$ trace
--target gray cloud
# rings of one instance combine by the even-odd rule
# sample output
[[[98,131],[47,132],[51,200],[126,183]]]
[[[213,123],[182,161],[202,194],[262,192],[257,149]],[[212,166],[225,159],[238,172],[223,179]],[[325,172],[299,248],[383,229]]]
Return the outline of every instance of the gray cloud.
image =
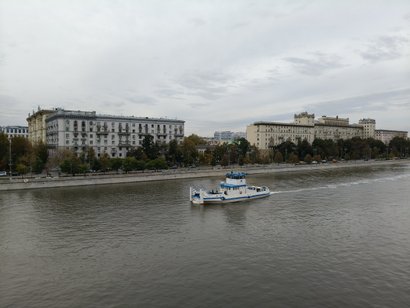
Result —
[[[153,97],[139,95],[131,94],[132,95],[125,96],[124,99],[129,102],[133,104],[142,105],[150,105],[150,106],[158,104],[157,103],[157,99]]]
[[[319,52],[312,52],[309,57],[287,57],[283,59],[294,66],[294,68],[302,74],[315,76],[316,75],[321,75],[327,71],[339,68],[344,66],[342,60],[339,56],[330,54],[326,54]]]
[[[408,45],[409,41],[410,41],[408,37],[397,35],[385,35],[379,37],[375,40],[369,43],[365,49],[365,50],[360,52],[360,55],[365,59],[371,62],[375,62],[394,59],[399,58],[403,55],[403,47]]]
[[[261,120],[288,121],[295,112],[306,110],[314,113],[340,114],[365,113],[367,109],[390,108],[379,117],[390,121],[392,111],[403,110],[403,119],[391,124],[410,130],[407,93],[383,95],[393,89],[408,89],[409,61],[405,56],[409,51],[409,31],[403,26],[409,23],[409,5],[407,0],[397,0],[393,6],[389,0],[379,0],[377,6],[363,6],[351,0],[335,4],[326,1],[286,0],[187,1],[183,0],[158,1],[102,1],[93,0],[76,2],[31,0],[27,1],[2,1],[0,16],[0,93],[17,101],[13,102],[0,97],[0,125],[24,124],[26,115],[40,103],[45,106],[61,106],[68,109],[85,109],[110,114],[124,114],[159,117],[167,116],[187,120],[186,132],[207,135],[216,130],[242,127],[242,131],[251,122]],[[204,121],[204,114],[212,116],[212,123]],[[363,97],[355,97],[356,93],[363,93]],[[366,103],[355,103],[354,98]],[[389,107],[383,106],[384,99],[388,103]]]
[[[229,84],[230,76],[227,75],[218,71],[206,70],[197,70],[193,71],[188,71],[183,74],[179,79],[175,81],[177,85],[185,89],[185,93],[189,95],[198,96],[210,100],[216,99],[221,97],[227,92],[229,88]]]
[[[349,97],[340,99],[325,101],[307,105],[305,106],[306,110],[313,111],[317,113],[329,115],[336,115],[336,113],[344,114],[348,114],[353,111],[362,113],[364,117],[367,112],[388,110],[392,107],[398,107],[402,109],[404,113],[410,114],[410,88],[401,89],[375,93],[359,96]]]

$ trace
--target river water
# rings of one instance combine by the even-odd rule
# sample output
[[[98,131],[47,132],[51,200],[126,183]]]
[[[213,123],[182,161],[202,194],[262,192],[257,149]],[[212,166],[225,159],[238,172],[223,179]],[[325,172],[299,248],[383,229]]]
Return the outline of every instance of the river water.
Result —
[[[393,165],[248,176],[248,183],[268,186],[275,192],[271,197],[242,203],[208,206],[191,206],[188,200],[189,186],[214,188],[221,178],[183,180],[104,186],[8,192],[0,192],[0,307],[410,307],[410,164]]]

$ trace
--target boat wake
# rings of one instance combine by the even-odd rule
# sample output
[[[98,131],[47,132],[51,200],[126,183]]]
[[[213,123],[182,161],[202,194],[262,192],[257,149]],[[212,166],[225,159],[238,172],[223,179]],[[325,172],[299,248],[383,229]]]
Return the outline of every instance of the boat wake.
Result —
[[[367,179],[349,182],[329,184],[324,186],[313,187],[303,188],[293,190],[273,191],[270,192],[271,195],[276,194],[293,193],[309,191],[312,191],[328,189],[336,189],[340,187],[350,187],[355,185],[359,185],[377,183],[384,182],[397,181],[406,178],[410,178],[410,174],[401,174],[403,175],[373,179]]]

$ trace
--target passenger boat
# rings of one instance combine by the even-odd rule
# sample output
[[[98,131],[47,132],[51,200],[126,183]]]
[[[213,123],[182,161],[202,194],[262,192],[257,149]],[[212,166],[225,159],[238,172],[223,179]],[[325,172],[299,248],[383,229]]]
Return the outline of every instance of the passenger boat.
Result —
[[[214,190],[208,191],[202,189],[198,190],[190,187],[190,201],[195,204],[202,204],[225,203],[236,202],[260,198],[268,197],[271,193],[268,187],[264,186],[259,187],[257,186],[248,186],[246,182],[246,173],[242,172],[231,172],[226,174],[226,180],[221,182],[219,188]]]

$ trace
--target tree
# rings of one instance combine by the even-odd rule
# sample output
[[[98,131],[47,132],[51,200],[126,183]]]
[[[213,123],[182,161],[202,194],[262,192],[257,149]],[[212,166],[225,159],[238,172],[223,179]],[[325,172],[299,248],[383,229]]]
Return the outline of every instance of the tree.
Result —
[[[313,148],[305,138],[303,141],[299,141],[297,147],[297,152],[299,157],[306,157],[307,154],[312,155],[313,155]]]
[[[123,163],[123,162],[121,158],[111,158],[110,161],[111,168],[116,171],[118,171],[121,167],[122,169]]]
[[[146,135],[143,140],[142,143],[142,147],[145,154],[150,160],[157,158],[159,154],[159,147],[157,143],[154,143],[154,137],[151,135]]]
[[[404,138],[395,136],[389,143],[389,148],[391,148],[391,152],[397,157],[405,157],[408,153],[409,145],[410,141],[409,141]]]
[[[0,170],[5,170],[8,165],[9,153],[9,141],[6,134],[2,133],[0,133]]]
[[[283,162],[283,156],[281,152],[280,151],[276,151],[274,157],[274,162],[278,164]]]
[[[109,169],[111,165],[110,160],[111,160],[108,154],[106,153],[105,153],[100,157],[99,162],[100,166],[101,166],[100,170],[105,172],[105,171],[109,170]]]
[[[308,163],[308,164],[312,163],[312,159],[313,160],[311,155],[310,154],[306,154],[306,156],[304,158],[304,162]]]
[[[136,167],[136,162],[137,160],[133,157],[126,157],[123,161],[123,169],[127,174],[130,171],[135,169]]]
[[[23,175],[27,173],[28,172],[28,168],[25,164],[19,163],[16,166],[16,170],[18,173]]]
[[[297,163],[299,162],[299,158],[295,153],[291,153],[289,156],[288,161],[290,163]]]
[[[234,143],[237,145],[238,151],[240,156],[245,157],[247,154],[250,148],[250,143],[244,138],[238,138],[240,139],[236,139]]]
[[[182,143],[181,147],[183,156],[183,161],[186,167],[193,164],[196,164],[198,159],[198,152],[196,148],[195,142],[190,138],[185,138]]]

